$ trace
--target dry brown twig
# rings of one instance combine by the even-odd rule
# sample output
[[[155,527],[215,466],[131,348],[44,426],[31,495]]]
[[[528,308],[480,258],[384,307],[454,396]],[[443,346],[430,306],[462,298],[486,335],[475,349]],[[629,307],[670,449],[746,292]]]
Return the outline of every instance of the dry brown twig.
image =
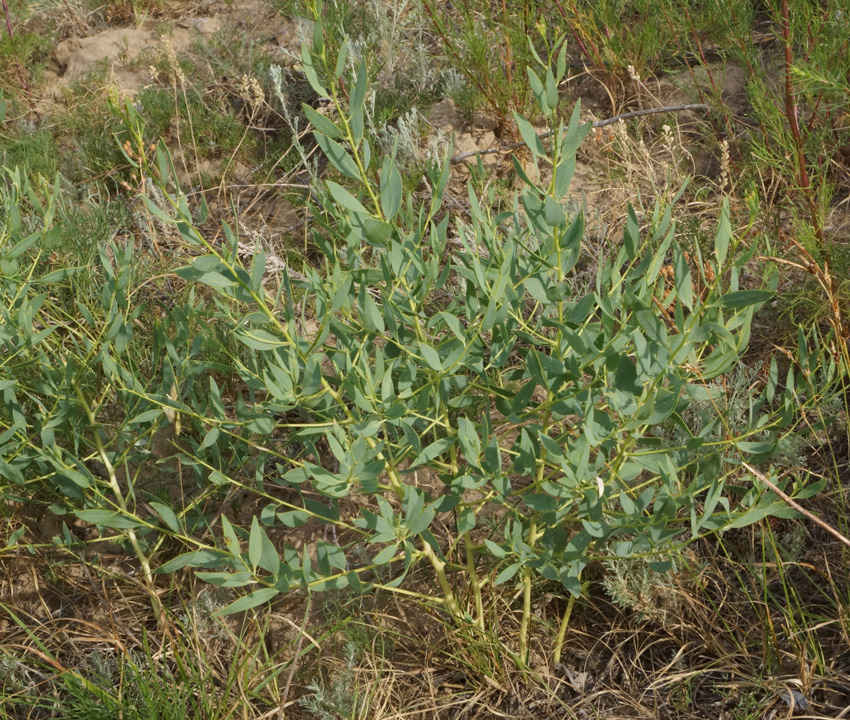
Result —
[[[766,485],[788,505],[825,530],[834,537],[844,544],[850,547],[850,539],[843,535],[827,523],[803,507],[780,489],[769,479],[762,473],[744,461],[742,465],[760,481]]]

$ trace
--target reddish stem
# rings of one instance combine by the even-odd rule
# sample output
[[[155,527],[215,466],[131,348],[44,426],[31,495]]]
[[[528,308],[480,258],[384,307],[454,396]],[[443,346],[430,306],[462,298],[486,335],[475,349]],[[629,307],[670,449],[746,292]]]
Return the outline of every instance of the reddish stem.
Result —
[[[796,152],[797,160],[798,182],[803,193],[810,214],[815,236],[822,246],[823,240],[823,234],[817,212],[817,208],[812,195],[812,187],[809,179],[803,141],[800,131],[798,120],[798,109],[794,95],[792,71],[793,54],[792,50],[789,11],[787,0],[782,0],[782,32],[785,45],[785,111]]]
[[[13,31],[10,16],[10,12],[7,4],[7,0],[2,0],[7,29],[10,38],[14,37],[13,36]]]
[[[512,54],[512,49],[510,40],[506,30],[505,35],[505,49],[503,55],[503,62],[505,66],[506,77],[508,82],[509,87],[512,86],[512,65],[513,61]],[[508,14],[506,4],[506,0],[502,0],[502,9],[503,21],[507,28],[508,18]]]
[[[722,93],[718,88],[708,62],[700,39],[695,29],[695,25],[690,14],[686,6],[684,10],[686,18],[691,29],[691,34],[697,48],[702,65],[705,69],[712,89],[715,97],[721,101],[721,106],[728,139],[734,137],[734,132],[728,109],[722,101]],[[694,77],[691,70],[692,79]]]
[[[585,57],[592,58],[596,64],[598,70],[603,71],[606,69],[596,46],[593,42],[589,35],[585,34],[592,50],[588,50],[578,30],[579,18],[577,9],[573,3],[571,8],[576,21],[575,23],[570,22],[566,12],[561,4],[560,0],[555,0],[555,3],[560,13],[569,26],[574,37],[578,43]]]
[[[479,90],[482,94],[485,100],[494,110],[499,116],[504,115],[502,110],[492,96],[492,85],[488,84],[488,88],[483,84],[482,79],[487,79],[480,77],[478,73],[471,72],[467,69],[466,64],[462,60],[455,47],[447,36],[435,13],[430,0],[425,0],[423,4],[431,19],[434,28],[447,51],[453,56],[457,63],[457,67]]]
[[[751,62],[742,36],[738,33],[737,41],[741,51],[741,56],[746,64],[748,72],[750,77],[754,77],[756,72]],[[766,148],[770,148],[769,135],[760,114],[756,114],[761,132]],[[730,12],[732,15],[732,23],[730,27],[734,26],[735,22],[735,4],[730,0]],[[740,149],[737,155],[741,156]]]

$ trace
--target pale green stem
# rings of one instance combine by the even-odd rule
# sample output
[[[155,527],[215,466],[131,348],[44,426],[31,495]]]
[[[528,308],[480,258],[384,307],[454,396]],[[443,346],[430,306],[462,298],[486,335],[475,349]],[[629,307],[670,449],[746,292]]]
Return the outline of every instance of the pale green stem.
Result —
[[[88,417],[89,421],[94,429],[94,437],[101,460],[107,471],[110,486],[115,496],[116,501],[124,516],[132,516],[127,507],[126,502],[116,477],[115,471],[101,439],[97,422],[75,380],[73,383],[76,394]],[[149,560],[139,544],[134,528],[127,528],[126,535],[140,563],[153,608],[159,622],[161,618],[162,607],[156,592]]]
[[[481,588],[477,574],[475,564],[475,548],[468,531],[463,536],[465,549],[466,561],[465,569],[469,578],[470,587],[472,591],[475,608],[474,624],[482,630],[484,629],[484,619],[483,602],[481,592]],[[457,452],[457,447],[452,447],[450,451],[450,462],[453,476],[456,476],[458,471]]]
[[[569,600],[561,622],[555,645],[553,658],[555,663],[560,662],[561,654],[566,632],[575,603],[575,596],[570,594]]]
[[[457,619],[462,618],[462,613],[456,598],[448,581],[445,571],[445,562],[438,557],[431,546],[423,539],[422,544],[422,551],[430,561],[434,569],[444,597],[444,601],[446,606],[452,615]]]
[[[531,581],[532,575],[531,570],[528,566],[522,568],[523,582],[523,612],[521,622],[519,638],[520,659],[527,666],[528,660],[528,632],[530,623],[531,611]],[[533,549],[537,539],[537,510],[532,515],[528,536],[528,545]]]
[[[484,629],[484,618],[483,603],[480,584],[477,575],[475,565],[475,553],[474,546],[468,532],[463,535],[465,545],[466,561],[466,572],[468,573],[470,585],[473,595],[475,607],[475,625],[482,630]]]

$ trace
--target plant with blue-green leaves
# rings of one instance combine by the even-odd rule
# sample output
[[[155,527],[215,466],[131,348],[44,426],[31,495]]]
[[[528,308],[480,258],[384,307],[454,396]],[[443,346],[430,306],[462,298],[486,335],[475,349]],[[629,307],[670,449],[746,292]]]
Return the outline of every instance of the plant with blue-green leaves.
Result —
[[[239,266],[234,248],[211,248],[179,273],[186,279],[211,287],[234,336],[244,345],[238,374],[252,393],[251,419],[229,420],[212,384],[209,402],[220,407],[215,419],[197,429],[206,448],[242,427],[252,430],[267,482],[301,494],[301,507],[272,503],[244,537],[222,517],[226,553],[214,559],[230,569],[201,575],[209,581],[256,588],[234,606],[241,610],[295,587],[367,590],[383,566],[381,587],[397,588],[418,560],[432,567],[442,595],[437,601],[457,620],[484,629],[482,585],[520,582],[523,602],[518,658],[527,654],[533,576],[561,583],[573,599],[582,593],[582,571],[594,557],[654,556],[673,541],[746,524],[788,509],[756,485],[730,496],[727,480],[741,481],[740,459],[770,456],[775,436],[795,422],[793,375],[779,394],[775,365],[762,397],[753,402],[750,428],[725,436],[721,413],[678,447],[664,443],[664,425],[680,423],[690,402],[717,399],[712,381],[735,368],[748,344],[751,317],[772,291],[740,288],[740,272],[750,257],[735,244],[726,205],[721,211],[713,256],[689,261],[676,242],[670,208],[657,208],[643,234],[632,210],[619,249],[598,266],[595,286],[576,296],[573,278],[582,257],[583,219],[564,210],[577,148],[589,126],[579,124],[577,107],[565,128],[559,123],[557,87],[566,69],[564,45],[542,77],[529,70],[530,88],[553,130],[547,148],[526,119],[514,118],[538,168],[552,168],[547,184],[534,184],[517,161],[514,165],[526,185],[514,210],[494,216],[470,189],[470,220],[451,218],[441,207],[449,173],[448,161],[429,170],[430,200],[418,205],[402,194],[402,180],[391,156],[378,160],[365,130],[363,107],[369,83],[363,60],[347,75],[347,44],[334,59],[326,57],[318,18],[311,47],[302,50],[303,69],[314,90],[334,108],[336,121],[305,106],[317,142],[337,174],[317,189],[313,238],[323,253],[325,267],[308,271],[304,283],[283,282],[274,297],[263,285],[264,258],[257,254],[250,269]],[[376,549],[358,567],[345,547],[320,540],[314,555],[275,548],[263,526],[300,524],[312,518],[337,525]],[[437,498],[416,484],[416,470],[427,466],[446,486]],[[444,513],[454,514],[456,533],[447,545],[436,540],[433,522]],[[357,517],[341,517],[339,500],[355,492],[367,499]],[[207,551],[194,551],[171,562],[167,568],[210,563]],[[497,506],[498,530],[479,528],[479,516],[486,507]],[[469,592],[461,599],[456,592],[458,575]],[[205,244],[186,224],[187,238]],[[304,332],[309,317],[319,326]],[[300,422],[281,421],[297,412]]]
[[[0,252],[5,272],[2,342],[11,349],[0,366],[6,413],[0,422],[3,464],[20,499],[39,484],[62,497],[53,506],[127,538],[155,597],[155,575],[193,566],[207,583],[249,591],[223,612],[243,612],[291,591],[385,589],[440,606],[456,622],[476,632],[490,632],[484,602],[487,586],[517,584],[522,607],[516,661],[527,663],[534,579],[560,584],[569,598],[553,654],[559,658],[574,600],[585,590],[584,570],[595,559],[645,557],[656,570],[670,566],[670,550],[695,538],[791,512],[741,466],[769,461],[783,436],[800,430],[801,405],[817,402],[823,372],[801,341],[800,378],[771,364],[762,393],[752,399],[744,427],[731,428],[720,410],[720,379],[736,367],[748,345],[753,315],[774,293],[742,286],[742,271],[753,253],[735,240],[726,203],[721,207],[712,255],[688,257],[677,242],[671,207],[658,206],[642,220],[630,209],[621,243],[595,266],[595,284],[581,285],[591,260],[583,250],[584,219],[566,204],[578,146],[588,131],[576,108],[563,126],[557,88],[567,69],[564,43],[528,74],[530,89],[552,132],[545,141],[519,114],[514,117],[537,173],[513,161],[524,186],[512,210],[493,214],[489,200],[469,188],[469,217],[453,217],[444,206],[450,162],[428,166],[425,201],[406,193],[393,156],[379,157],[363,119],[369,79],[363,58],[349,63],[349,45],[329,58],[317,14],[312,45],[302,49],[302,68],[312,88],[334,111],[303,110],[332,169],[311,195],[311,239],[321,252],[322,265],[271,280],[262,250],[245,264],[237,236],[226,225],[220,242],[212,242],[193,224],[185,196],[175,196],[171,213],[149,201],[146,208],[162,223],[173,223],[196,256],[176,273],[190,285],[186,304],[171,311],[153,328],[149,377],[142,377],[125,352],[139,317],[128,289],[132,251],[114,247],[101,258],[107,280],[96,317],[84,314],[51,333],[96,369],[88,382],[64,354],[39,350],[47,336],[27,334],[48,308],[21,262],[20,228],[5,229]],[[224,499],[237,488],[251,493],[263,506],[245,529],[230,519]],[[153,469],[180,465],[180,499],[147,488]],[[334,531],[302,549],[278,537],[311,522]],[[404,579],[421,563],[432,572],[440,590],[433,596],[404,587]],[[165,429],[173,433],[174,456],[164,459],[152,450],[155,435]],[[158,147],[159,182],[173,174],[166,152]],[[816,492],[820,485],[790,487],[787,478],[777,483],[798,496]],[[441,492],[430,492],[417,478],[423,472],[440,480]],[[690,426],[688,408],[698,402],[703,409],[699,426]]]

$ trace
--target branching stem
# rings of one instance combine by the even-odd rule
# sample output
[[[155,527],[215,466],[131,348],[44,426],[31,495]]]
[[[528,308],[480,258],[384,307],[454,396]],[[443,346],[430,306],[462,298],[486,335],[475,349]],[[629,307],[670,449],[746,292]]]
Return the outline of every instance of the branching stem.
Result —
[[[84,397],[76,381],[73,381],[75,392],[85,412],[94,431],[94,436],[97,449],[102,462],[106,469],[110,486],[115,496],[116,501],[122,513],[128,517],[133,517],[129,511],[122,491],[118,483],[114,467],[110,459],[102,440],[99,425],[92,411]],[[140,564],[151,601],[158,623],[162,618],[162,606],[156,592],[149,559],[141,547],[133,527],[126,529],[126,535]]]
[[[431,563],[436,575],[444,597],[445,604],[452,616],[457,619],[461,619],[463,615],[459,605],[447,578],[445,571],[446,563],[438,557],[429,543],[423,539],[422,542],[422,550]]]

